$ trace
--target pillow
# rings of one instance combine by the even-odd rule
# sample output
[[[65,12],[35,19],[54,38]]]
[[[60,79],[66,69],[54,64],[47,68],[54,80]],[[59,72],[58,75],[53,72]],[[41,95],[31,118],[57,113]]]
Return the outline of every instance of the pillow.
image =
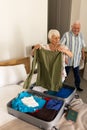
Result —
[[[19,65],[7,66],[0,66],[0,86],[3,86],[11,84],[16,84],[20,82],[25,80],[27,76],[26,70],[24,64],[17,64]]]

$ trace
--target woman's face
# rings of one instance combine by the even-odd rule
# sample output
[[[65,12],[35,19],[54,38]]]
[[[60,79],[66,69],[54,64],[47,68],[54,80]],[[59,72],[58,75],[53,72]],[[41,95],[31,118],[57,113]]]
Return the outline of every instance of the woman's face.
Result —
[[[54,44],[58,44],[60,41],[60,36],[58,36],[52,35],[51,39],[51,43]]]

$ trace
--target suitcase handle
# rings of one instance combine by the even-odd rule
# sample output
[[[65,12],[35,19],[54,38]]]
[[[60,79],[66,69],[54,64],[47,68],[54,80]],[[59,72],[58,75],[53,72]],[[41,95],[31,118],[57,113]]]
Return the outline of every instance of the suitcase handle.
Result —
[[[54,126],[53,126],[51,130],[60,130]]]
[[[66,112],[70,109],[70,105],[68,103],[64,108],[64,112]]]

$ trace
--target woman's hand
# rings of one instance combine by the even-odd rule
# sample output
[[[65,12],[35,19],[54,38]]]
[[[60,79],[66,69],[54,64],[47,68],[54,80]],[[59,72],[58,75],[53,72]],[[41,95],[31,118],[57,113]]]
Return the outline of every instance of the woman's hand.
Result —
[[[37,49],[41,49],[41,45],[40,44],[36,44],[36,46],[35,44],[31,52],[31,55],[34,56],[34,51]]]
[[[71,58],[73,57],[73,56],[72,52],[68,49],[66,50],[64,50],[63,53],[64,53]]]
[[[73,56],[72,52],[67,48],[66,50],[66,47],[62,46],[59,46],[58,51],[59,51],[65,54],[70,57],[74,57]]]
[[[41,49],[41,45],[40,44],[36,44],[33,49]]]

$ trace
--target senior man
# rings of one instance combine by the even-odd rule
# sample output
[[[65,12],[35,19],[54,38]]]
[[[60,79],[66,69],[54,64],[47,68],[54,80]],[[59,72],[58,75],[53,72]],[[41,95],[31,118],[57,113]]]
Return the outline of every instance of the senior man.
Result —
[[[75,85],[77,89],[77,91],[83,91],[82,87],[81,89],[80,87],[80,83],[81,81],[79,71],[80,61],[82,57],[83,61],[85,59],[84,50],[85,44],[81,31],[80,33],[81,27],[81,25],[79,21],[77,21],[73,23],[71,27],[71,30],[65,33],[61,39],[61,44],[62,44],[66,45],[73,54],[73,56],[71,59],[69,56],[68,61],[68,65],[67,63],[65,70],[66,68],[66,71],[67,75],[68,75],[71,69],[72,68],[74,76],[75,81]]]

